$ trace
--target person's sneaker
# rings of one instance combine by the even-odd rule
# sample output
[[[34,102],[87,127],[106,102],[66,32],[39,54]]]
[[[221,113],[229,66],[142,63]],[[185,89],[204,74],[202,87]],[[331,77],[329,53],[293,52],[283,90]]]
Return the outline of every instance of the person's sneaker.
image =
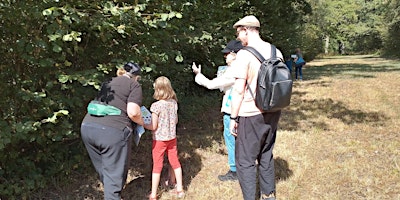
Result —
[[[261,195],[260,200],[276,200],[275,193],[276,192],[272,192],[272,193],[268,195],[264,194]]]
[[[218,178],[220,181],[234,181],[238,180],[237,175],[237,173],[229,170],[225,175],[219,175]]]

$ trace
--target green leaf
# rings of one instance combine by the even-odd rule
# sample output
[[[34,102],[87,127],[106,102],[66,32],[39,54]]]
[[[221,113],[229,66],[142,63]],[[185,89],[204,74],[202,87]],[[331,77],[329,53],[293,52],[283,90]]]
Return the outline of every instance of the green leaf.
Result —
[[[203,34],[200,39],[204,40],[202,39],[207,40],[212,40],[213,37],[212,37],[211,33],[209,33],[205,31],[203,31]]]
[[[72,65],[72,63],[67,60],[65,60],[64,65],[68,67]]]
[[[67,34],[63,36],[63,41],[72,41],[73,39],[72,35],[71,34]]]
[[[69,111],[67,110],[59,110],[56,114],[60,116],[60,114],[64,115],[68,115],[69,113]]]
[[[53,45],[53,49],[52,50],[57,53],[61,52],[62,51],[62,47],[58,46],[60,45],[54,44]]]
[[[111,8],[110,11],[113,16],[119,16],[120,14],[120,13],[117,7],[115,7],[115,6]]]
[[[117,32],[121,34],[125,33],[125,25],[119,25],[117,28]]]
[[[58,13],[58,10],[54,10],[53,15],[53,16],[57,17],[61,15],[59,11]]]
[[[19,123],[17,124],[16,125],[16,132],[20,133],[24,131],[24,129],[25,129],[23,124]]]
[[[168,19],[170,19],[176,16],[176,12],[170,12],[168,16]]]
[[[167,20],[169,15],[164,13],[162,15],[161,13],[161,18],[164,22],[165,21]]]
[[[64,16],[63,19],[65,21],[69,24],[72,24],[72,21],[70,17],[68,16]]]
[[[45,123],[57,123],[57,117],[65,115],[68,115],[69,113],[69,111],[67,110],[60,110],[58,111],[53,113],[53,116],[50,117],[46,119],[44,119],[40,122]]]
[[[183,60],[184,60],[182,55],[180,54],[176,56],[175,59],[177,62],[183,62]]]
[[[145,72],[149,73],[150,72],[153,70],[151,67],[144,67]]]
[[[48,9],[46,9],[42,11],[42,15],[47,16],[51,15],[52,13],[52,9],[50,8]]]
[[[65,75],[59,75],[58,81],[61,83],[65,83],[69,80],[69,76]]]

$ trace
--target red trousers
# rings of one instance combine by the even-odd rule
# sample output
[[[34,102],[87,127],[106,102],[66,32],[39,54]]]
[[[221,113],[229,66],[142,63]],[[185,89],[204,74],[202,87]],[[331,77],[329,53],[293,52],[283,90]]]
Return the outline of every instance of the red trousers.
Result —
[[[161,173],[163,167],[164,155],[166,151],[167,153],[168,159],[171,166],[174,170],[182,166],[181,165],[178,158],[177,147],[177,142],[176,138],[168,141],[161,141],[153,140],[152,147],[153,167],[153,173]]]

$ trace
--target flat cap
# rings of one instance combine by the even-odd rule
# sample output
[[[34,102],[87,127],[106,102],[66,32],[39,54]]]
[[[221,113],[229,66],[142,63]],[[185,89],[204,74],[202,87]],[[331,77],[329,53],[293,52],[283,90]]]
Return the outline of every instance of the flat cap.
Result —
[[[240,26],[253,27],[258,27],[258,28],[260,27],[260,23],[258,19],[254,16],[252,15],[248,15],[250,16],[246,16],[238,21],[233,25],[233,28],[236,28]]]

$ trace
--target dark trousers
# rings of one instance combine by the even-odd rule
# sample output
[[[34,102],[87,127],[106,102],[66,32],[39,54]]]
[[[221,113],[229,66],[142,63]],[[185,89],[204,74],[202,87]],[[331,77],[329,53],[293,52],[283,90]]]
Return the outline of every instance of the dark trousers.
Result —
[[[275,191],[275,175],[273,155],[273,148],[275,143],[277,127],[281,112],[282,111],[261,114],[249,117],[239,117],[238,134],[235,145],[236,154],[236,163],[238,179],[241,187],[244,200],[254,200],[260,196],[256,194],[257,174],[257,167],[255,161],[258,160],[259,182],[260,190],[261,194],[269,194]]]
[[[121,200],[121,192],[126,181],[131,152],[132,136],[132,130],[128,128],[121,130],[112,127],[104,126],[100,124],[92,123],[82,123],[81,128],[81,136],[93,164],[100,177],[100,179],[104,186],[104,200]]]

